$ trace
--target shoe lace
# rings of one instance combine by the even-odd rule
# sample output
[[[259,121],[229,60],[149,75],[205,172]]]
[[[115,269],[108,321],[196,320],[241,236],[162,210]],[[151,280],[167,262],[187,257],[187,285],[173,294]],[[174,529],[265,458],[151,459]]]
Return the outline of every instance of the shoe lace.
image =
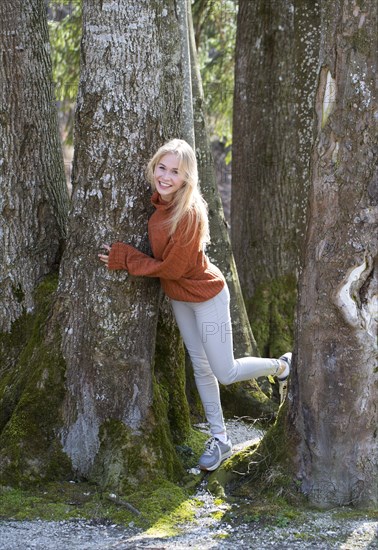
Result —
[[[205,455],[211,455],[217,442],[217,440],[213,437],[206,442],[206,444],[204,454]]]

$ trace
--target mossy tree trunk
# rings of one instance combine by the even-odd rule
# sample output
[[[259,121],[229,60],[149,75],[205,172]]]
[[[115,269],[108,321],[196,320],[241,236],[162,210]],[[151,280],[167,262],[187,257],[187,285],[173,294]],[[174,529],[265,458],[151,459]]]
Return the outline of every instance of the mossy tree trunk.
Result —
[[[308,170],[312,133],[312,100],[314,93],[318,44],[318,10],[316,2],[302,2],[267,0],[248,1],[240,0],[238,12],[236,53],[232,178],[231,238],[243,293],[252,328],[262,355],[276,357],[292,348],[297,274],[299,266],[300,249],[304,234],[308,184]]]
[[[0,331],[10,332],[13,322],[19,318],[25,310],[30,312],[35,308],[34,291],[44,276],[57,269],[65,234],[69,199],[65,182],[63,158],[58,133],[56,109],[54,100],[47,20],[44,0],[4,0],[0,6],[1,29],[0,34],[1,57],[0,64],[0,141],[1,145],[0,204]]]
[[[376,403],[377,387],[376,351],[377,322],[374,316],[377,285],[376,261],[377,257],[376,216],[378,207],[376,158],[377,152],[375,95],[377,6],[372,0],[365,2],[363,7],[343,0],[333,3],[324,1],[320,3],[320,27],[321,35],[314,102],[316,136],[311,159],[308,215],[302,272],[299,281],[299,298],[296,329],[296,348],[288,398],[280,412],[277,423],[262,440],[257,449],[238,455],[214,476],[214,488],[219,482],[239,494],[247,495],[252,491],[276,491],[279,495],[292,494],[300,488],[312,505],[324,508],[349,505],[375,508],[378,502],[377,419]],[[302,28],[303,37],[311,33],[311,19]]]
[[[195,139],[195,145],[201,189],[208,204],[211,241],[207,249],[209,257],[220,269],[225,276],[230,292],[231,299],[230,303],[235,357],[241,357],[258,354],[257,346],[250,325],[244,303],[227,227],[224,216],[222,204],[216,181],[215,169],[206,120],[204,104],[205,102],[195,43],[195,39],[190,6],[188,12],[188,22],[190,46],[190,60],[193,106],[193,120]],[[271,415],[275,410],[275,406],[262,391],[255,380],[244,383],[227,386],[221,386],[222,401],[228,413],[259,418]],[[263,388],[269,390],[268,384]]]
[[[179,133],[182,86],[177,48],[179,37],[174,2],[133,2],[125,0],[117,4],[95,4],[88,1],[83,3],[83,38],[81,76],[76,118],[75,151],[73,170],[73,202],[66,253],[63,258],[59,291],[59,315],[63,320],[63,352],[67,366],[66,382],[68,390],[63,409],[64,425],[61,431],[62,445],[78,473],[86,477],[107,478],[110,484],[124,484],[148,477],[153,471],[172,475],[176,462],[163,399],[154,375],[154,358],[160,295],[158,281],[145,278],[134,278],[125,273],[108,273],[96,258],[102,244],[122,240],[148,253],[147,221],[151,212],[150,193],[145,180],[144,168],[155,150],[167,139]]]
[[[297,339],[297,368],[290,401],[289,424],[298,441],[295,467],[303,490],[313,504],[324,507],[339,505],[376,506],[378,501],[377,411],[376,406],[377,374],[375,361],[377,326],[374,316],[374,296],[377,290],[377,274],[373,267],[377,257],[376,215],[378,203],[376,162],[377,150],[374,96],[376,69],[377,6],[373,0],[368,0],[361,5],[341,0],[335,3],[321,2],[321,42],[316,99],[317,136],[312,158],[312,181],[304,267],[300,282]]]
[[[65,235],[69,202],[64,172],[63,158],[58,133],[56,110],[54,98],[46,12],[43,0],[3,1],[0,5],[1,32],[0,87],[0,136],[2,152],[0,186],[0,468],[3,482],[33,481],[41,468],[46,475],[66,475],[67,462],[56,444],[51,442],[51,434],[56,424],[63,394],[64,365],[59,354],[53,357],[50,345],[55,333],[46,334],[44,328],[51,304],[51,296],[56,287],[56,276]],[[47,368],[53,361],[54,365],[50,372]]]

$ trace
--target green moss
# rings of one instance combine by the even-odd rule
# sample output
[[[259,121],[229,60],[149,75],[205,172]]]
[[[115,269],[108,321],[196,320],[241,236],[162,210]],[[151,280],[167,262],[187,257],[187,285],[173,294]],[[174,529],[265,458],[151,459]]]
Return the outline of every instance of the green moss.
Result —
[[[175,438],[172,434],[172,424],[170,423],[169,406],[160,391],[160,386],[154,379],[154,394],[153,409],[155,421],[155,425],[151,426],[151,430],[150,434],[145,436],[150,438],[155,448],[158,449],[158,461],[161,466],[161,471],[164,471],[169,480],[178,480],[184,473],[182,464],[179,459],[174,444],[174,440],[179,437],[179,432],[175,432]],[[190,429],[190,424],[181,434],[181,440],[184,440]]]
[[[255,380],[251,380],[236,384],[232,384],[228,386],[221,386],[221,398],[223,410],[226,417],[231,417],[238,416],[243,417],[247,416],[254,419],[258,419],[260,424],[265,426],[271,424],[276,417],[278,409],[278,405],[269,398],[257,385]]]
[[[35,519],[54,520],[62,520],[74,518],[83,518],[88,510],[89,497],[84,495],[89,495],[87,487],[83,487],[81,494],[72,492],[70,484],[56,484],[55,486],[45,487],[42,489],[34,488],[33,492],[25,490],[6,487],[0,488],[0,517],[5,518],[10,518],[18,520],[31,520]],[[92,514],[93,512],[93,503],[92,505]]]
[[[261,356],[266,357],[278,357],[289,350],[293,348],[294,330],[294,318],[297,295],[297,286],[295,277],[292,274],[279,279],[268,281],[257,288],[252,299],[246,299],[246,306],[251,325]]]
[[[109,419],[101,425],[99,435],[100,445],[91,474],[91,481],[97,482],[101,490],[112,490],[121,492],[137,486],[139,481],[136,476],[138,469],[137,458],[140,451],[140,443],[133,450],[133,438],[130,430],[125,424],[118,420]]]
[[[198,460],[197,448],[201,445],[201,452],[203,452],[203,442],[206,436],[195,431],[190,427],[188,414],[184,412],[183,417],[186,421],[181,424],[182,431],[178,431],[178,423],[172,424],[169,412],[172,408],[170,389],[167,381],[169,377],[166,373],[162,373],[163,366],[161,363],[159,375],[160,383],[153,376],[153,403],[151,409],[151,415],[143,430],[137,433],[134,432],[122,422],[114,419],[109,419],[100,426],[100,445],[90,479],[97,484],[104,490],[113,490],[125,493],[138,487],[140,483],[144,484],[159,477],[175,481],[181,480],[185,475],[184,468],[192,467],[194,461]],[[180,445],[174,445],[174,439],[180,439]],[[176,398],[185,399],[183,395],[178,392]]]
[[[141,432],[135,433],[121,421],[110,419],[104,422],[100,428],[100,445],[90,477],[91,481],[98,483],[102,490],[109,490],[124,493],[134,490],[141,484],[146,483],[159,477],[175,480],[179,479],[184,473],[183,468],[171,439],[168,422],[164,423],[165,415],[164,406],[158,392],[155,391],[153,409],[155,414],[151,416],[151,422],[148,429]],[[155,416],[157,411],[162,412],[162,416]]]
[[[16,285],[18,286],[12,285],[12,291],[18,303],[20,304],[24,301],[25,295],[23,290],[20,284]]]
[[[216,510],[218,511],[211,512],[211,517],[214,519],[219,521],[222,520],[222,519],[225,514],[225,510]]]
[[[147,533],[157,536],[173,536],[180,531],[179,527],[182,523],[193,520],[196,512],[200,504],[197,499],[193,499],[184,491],[180,487],[160,481],[157,487],[148,488],[148,494],[137,494],[138,500],[143,499],[148,501],[148,516],[151,521],[151,525]]]
[[[36,307],[33,313],[26,313],[13,325],[11,334],[0,335],[0,343],[2,355],[0,397],[1,412],[0,455],[0,469],[3,483],[18,486],[37,483],[43,480],[61,480],[74,478],[69,458],[63,453],[55,432],[62,425],[61,408],[65,393],[65,363],[60,351],[61,341],[58,323],[49,321],[58,277],[47,277],[38,288],[35,298]],[[121,421],[109,419],[100,426],[100,446],[89,480],[97,483],[102,490],[114,490],[124,493],[158,477],[176,480],[183,478],[186,471],[174,443],[185,445],[185,441],[193,438],[185,392],[184,351],[173,319],[167,315],[160,320],[156,362],[153,380],[153,400],[150,416],[139,433],[135,433]],[[195,452],[190,458],[195,459]]]
[[[176,446],[176,450],[185,469],[194,468],[198,463],[199,458],[203,452],[206,441],[209,439],[209,435],[198,430],[192,428],[189,434],[186,438],[181,444]]]
[[[360,519],[373,520],[377,520],[377,510],[375,509],[360,510],[355,508],[348,508],[345,507],[338,509],[333,512],[333,517],[338,520],[355,520]]]
[[[184,444],[185,444],[192,448],[193,451],[197,458],[203,453],[203,447],[205,443],[209,438],[208,434],[192,428],[188,437],[184,440]]]
[[[55,437],[54,431],[60,422],[59,408],[64,396],[64,382],[65,364],[60,351],[60,332],[46,334],[46,324],[57,283],[57,276],[49,276],[39,286],[35,294],[35,313],[24,313],[18,321],[14,323],[11,333],[0,335],[0,343],[2,355],[5,359],[1,366],[0,407],[2,411],[1,418],[0,451],[0,467],[3,482],[15,484],[28,483],[41,479],[66,478],[71,472],[70,464]]]
[[[33,489],[33,492],[9,487],[0,487],[0,517],[21,520],[31,519],[62,520],[74,518],[108,520],[123,525],[128,525],[131,521],[137,526],[147,529],[149,534],[164,536],[170,536],[179,532],[179,527],[181,523],[192,520],[198,507],[204,505],[196,499],[191,498],[186,490],[164,479],[157,478],[152,482],[140,485],[137,490],[121,495],[112,495],[104,491],[94,484],[84,483],[50,483]]]
[[[195,521],[196,512],[204,504],[181,487],[162,479],[156,479],[152,482],[141,486],[126,495],[111,495],[92,483],[49,483],[33,488],[33,491],[0,486],[0,518],[10,518],[18,520],[40,519],[57,521],[78,518],[90,520],[106,520],[122,525],[128,525],[131,521],[136,526],[142,528],[151,535],[160,536],[172,536],[180,532],[180,525],[185,522]],[[219,514],[215,517],[225,523],[231,523],[235,529],[240,524],[248,523],[271,527],[275,526],[284,527],[288,525],[303,526],[308,510],[304,507],[292,506],[283,497],[269,498],[260,496],[254,499],[233,499],[215,503],[225,505],[226,509],[221,518]],[[365,511],[348,508],[333,511],[333,520],[370,520],[375,519],[374,511]],[[295,537],[306,539],[307,535],[299,534]],[[236,509],[232,506],[232,502],[238,503]]]
[[[18,320],[14,322],[11,333],[5,333],[0,335],[0,347],[2,360],[0,367],[0,432],[9,420],[18,402],[27,378],[27,373],[18,362],[19,358],[23,351],[25,356],[27,356],[27,344],[30,340],[33,332],[34,320],[34,316],[24,313]]]
[[[190,413],[185,391],[185,353],[178,329],[175,323],[170,309],[166,301],[160,311],[157,329],[157,335],[155,351],[155,365],[154,370],[155,374],[156,392],[164,402],[164,407],[166,411],[169,422],[169,427],[172,438],[175,443],[180,443],[190,434]]]

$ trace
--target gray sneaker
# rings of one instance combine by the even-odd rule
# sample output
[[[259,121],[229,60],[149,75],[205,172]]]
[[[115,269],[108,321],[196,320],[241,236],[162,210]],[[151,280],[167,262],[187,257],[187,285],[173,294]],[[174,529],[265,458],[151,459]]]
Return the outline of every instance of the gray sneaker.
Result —
[[[232,455],[232,442],[228,439],[226,443],[221,442],[221,441],[214,437],[213,437],[207,441],[206,446],[205,452],[201,456],[199,460],[199,468],[202,470],[212,471],[218,468],[221,463]]]

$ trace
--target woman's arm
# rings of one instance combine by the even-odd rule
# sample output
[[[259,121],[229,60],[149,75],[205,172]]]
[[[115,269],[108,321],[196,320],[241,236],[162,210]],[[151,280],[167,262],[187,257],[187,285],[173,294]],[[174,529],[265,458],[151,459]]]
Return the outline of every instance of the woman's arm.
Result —
[[[130,245],[120,242],[114,243],[110,250],[107,264],[109,269],[113,270],[120,269],[125,269],[132,275],[136,275],[154,277],[159,277],[174,280],[180,279],[187,271],[191,266],[195,265],[199,250],[199,244],[197,236],[187,236],[186,230],[182,227],[177,230],[167,246],[163,254],[162,260],[158,260],[147,255],[139,251]],[[191,239],[188,243],[188,238]]]

